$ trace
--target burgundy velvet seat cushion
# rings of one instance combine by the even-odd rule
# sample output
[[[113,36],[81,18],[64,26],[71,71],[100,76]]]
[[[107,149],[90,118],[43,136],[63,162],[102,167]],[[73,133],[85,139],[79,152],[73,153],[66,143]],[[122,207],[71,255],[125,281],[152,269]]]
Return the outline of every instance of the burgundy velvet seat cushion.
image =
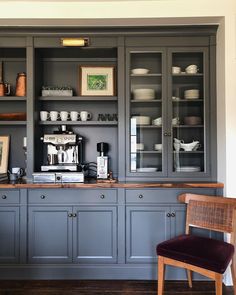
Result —
[[[231,260],[234,253],[234,246],[228,243],[210,238],[200,237],[192,235],[182,235],[163,242],[157,245],[157,253],[158,255],[184,262],[192,265],[200,267],[220,273],[224,273],[228,265]]]

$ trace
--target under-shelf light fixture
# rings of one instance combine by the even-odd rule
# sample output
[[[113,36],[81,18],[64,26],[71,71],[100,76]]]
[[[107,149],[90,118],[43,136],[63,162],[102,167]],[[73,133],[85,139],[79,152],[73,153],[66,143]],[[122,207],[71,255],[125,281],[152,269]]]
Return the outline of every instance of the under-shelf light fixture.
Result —
[[[87,38],[61,38],[61,42],[62,46],[69,47],[84,47],[89,45],[89,39]]]

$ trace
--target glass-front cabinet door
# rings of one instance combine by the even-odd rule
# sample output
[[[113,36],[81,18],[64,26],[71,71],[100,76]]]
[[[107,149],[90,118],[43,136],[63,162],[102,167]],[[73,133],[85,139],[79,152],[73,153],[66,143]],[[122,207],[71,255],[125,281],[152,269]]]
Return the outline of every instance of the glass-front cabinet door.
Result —
[[[168,127],[171,131],[171,139],[169,156],[171,155],[168,165],[169,175],[175,175],[175,177],[186,177],[197,176],[201,177],[209,173],[208,155],[209,143],[206,134],[206,126],[209,126],[209,113],[206,111],[209,110],[209,86],[208,88],[209,81],[208,77],[209,73],[207,60],[209,59],[207,49],[195,48],[169,49],[168,59],[169,63],[168,68],[169,73],[168,92],[169,101],[168,110],[171,120]]]
[[[157,49],[139,48],[128,49],[126,53],[127,61],[127,100],[128,120],[127,124],[128,128],[127,157],[127,170],[127,174],[131,176],[146,176],[163,175],[166,171],[165,160],[166,156],[165,142],[163,142],[163,127],[165,123],[163,117],[165,105],[164,100],[166,93],[164,85],[165,67],[164,60],[166,59],[165,52]]]

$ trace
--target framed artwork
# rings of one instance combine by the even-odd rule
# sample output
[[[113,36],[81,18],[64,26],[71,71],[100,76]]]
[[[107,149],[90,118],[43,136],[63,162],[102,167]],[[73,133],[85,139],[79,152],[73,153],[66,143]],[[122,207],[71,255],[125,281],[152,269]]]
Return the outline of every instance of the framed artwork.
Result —
[[[7,173],[8,168],[8,164],[9,148],[9,141],[10,137],[8,136],[0,136],[0,173]]]
[[[113,66],[80,66],[79,77],[79,92],[81,96],[114,96],[115,94],[115,67]]]

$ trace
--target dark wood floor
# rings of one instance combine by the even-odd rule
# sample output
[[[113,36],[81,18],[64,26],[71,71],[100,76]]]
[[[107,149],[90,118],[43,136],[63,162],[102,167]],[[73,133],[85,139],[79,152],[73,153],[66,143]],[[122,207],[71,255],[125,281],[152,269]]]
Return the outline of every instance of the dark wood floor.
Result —
[[[73,295],[119,295],[123,294],[128,295],[143,295],[156,294],[156,281],[84,281],[67,280],[65,281],[0,281],[0,295]],[[210,282],[194,282],[192,290],[188,288],[187,282],[166,282],[165,287],[165,295],[178,295],[176,294],[185,295],[211,295],[215,294],[214,287],[214,283]],[[223,286],[223,295],[233,295],[233,291],[232,287],[227,287]]]

